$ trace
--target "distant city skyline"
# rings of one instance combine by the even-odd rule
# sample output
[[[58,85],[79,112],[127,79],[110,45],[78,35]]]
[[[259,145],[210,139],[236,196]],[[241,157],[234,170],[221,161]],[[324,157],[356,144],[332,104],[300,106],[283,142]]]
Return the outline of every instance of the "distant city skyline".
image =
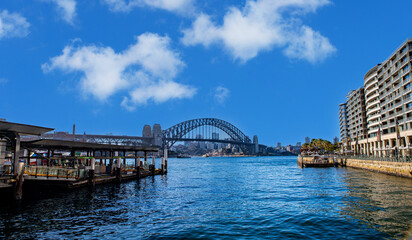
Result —
[[[89,1],[67,0],[65,5],[60,1],[39,1],[5,0],[0,7],[0,92],[4,100],[0,102],[0,117],[10,121],[52,127],[59,131],[70,132],[74,123],[79,133],[127,135],[141,135],[143,126],[158,124],[165,128],[186,120],[207,117],[219,118],[235,125],[251,138],[256,134],[261,144],[275,147],[277,142],[292,144],[305,141],[305,137],[326,139],[332,142],[335,136],[340,136],[338,104],[343,103],[348,92],[361,86],[366,72],[387,58],[412,32],[409,18],[412,1],[399,1],[395,4],[389,1],[330,1],[326,0],[278,2],[272,0],[222,1],[215,0],[205,1],[184,0],[171,5],[164,1],[155,4],[146,0],[139,4],[128,4],[124,1]]]

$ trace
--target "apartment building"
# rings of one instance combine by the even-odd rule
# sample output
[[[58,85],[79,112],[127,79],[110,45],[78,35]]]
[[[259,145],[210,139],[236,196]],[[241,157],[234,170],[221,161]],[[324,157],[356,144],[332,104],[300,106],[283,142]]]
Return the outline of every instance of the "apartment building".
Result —
[[[343,103],[339,105],[339,114],[340,132],[340,137],[342,142],[345,142],[346,138],[347,140],[349,136],[348,133],[349,133],[348,130],[347,113],[346,108],[346,103]]]
[[[352,141],[357,141],[361,140],[366,139],[367,133],[366,109],[365,100],[364,87],[349,92],[347,96],[347,108],[348,128],[349,132],[347,133]]]
[[[412,142],[412,109],[411,86],[411,75],[412,39],[410,39],[405,42],[386,60],[381,64],[377,71],[377,75],[379,87],[379,92],[381,111],[382,133],[381,143],[383,151],[393,151],[395,147],[401,149],[409,146]],[[398,124],[400,133],[398,138],[396,130]]]
[[[356,154],[360,154],[382,156],[387,156],[397,154],[409,154],[412,147],[412,108],[411,77],[412,39],[408,39],[387,59],[382,63],[374,67],[365,74],[364,79],[364,86],[357,90],[349,92],[347,96],[346,109],[346,113],[348,120],[348,134],[351,140],[350,149]],[[340,121],[342,139],[342,129],[344,129],[344,122]],[[362,113],[364,105],[364,115]],[[341,120],[341,111],[339,116]]]
[[[381,118],[380,111],[380,104],[379,89],[377,75],[377,71],[380,64],[379,64],[373,68],[366,73],[364,77],[365,100],[366,108],[367,133],[367,138],[376,137],[378,132]]]

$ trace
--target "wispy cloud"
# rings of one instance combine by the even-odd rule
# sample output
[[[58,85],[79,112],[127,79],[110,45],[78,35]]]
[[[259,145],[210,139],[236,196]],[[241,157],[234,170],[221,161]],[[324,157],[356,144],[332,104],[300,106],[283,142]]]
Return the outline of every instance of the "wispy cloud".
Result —
[[[62,55],[51,58],[50,63],[43,64],[42,68],[45,73],[55,69],[59,69],[69,72],[81,72],[85,75],[80,79],[80,87],[85,94],[90,94],[100,101],[104,101],[109,97],[123,90],[127,90],[130,95],[124,97],[122,104],[126,109],[131,110],[140,105],[145,104],[149,101],[160,103],[172,99],[191,98],[196,92],[196,88],[178,83],[174,80],[177,75],[185,65],[180,58],[179,54],[171,49],[169,38],[150,33],[146,33],[137,37],[137,41],[124,51],[120,53],[116,53],[111,47],[99,47],[95,45],[76,47],[72,45],[64,47]]]
[[[134,7],[149,7],[154,8],[180,13],[184,13],[189,12],[193,10],[193,0],[103,0],[109,7],[112,11],[119,12],[127,12],[131,11]]]
[[[73,24],[75,16],[76,16],[76,7],[77,3],[76,0],[48,0],[48,1],[53,3],[56,4],[57,8],[62,16],[61,16],[63,20],[70,24]]]
[[[0,39],[6,38],[19,37],[24,37],[28,35],[29,33],[29,29],[30,25],[24,17],[17,13],[10,13],[6,10],[2,10],[4,11],[0,11]]]
[[[224,87],[220,86],[218,86],[215,90],[214,97],[217,103],[218,102],[220,104],[224,104],[226,100],[229,96],[230,92],[230,90]]]
[[[316,11],[317,9],[330,3],[328,0],[247,0],[245,6],[241,9],[232,7],[228,10],[223,18],[222,24],[217,24],[208,14],[200,14],[195,20],[190,28],[184,30],[183,35],[182,42],[188,46],[200,44],[206,47],[214,44],[223,46],[234,58],[244,62],[255,57],[262,51],[267,51],[275,48],[282,48],[285,55],[290,58],[295,59],[303,59],[313,63],[321,61],[333,54],[336,50],[329,40],[318,32],[303,24],[299,17],[305,14]]]
[[[190,98],[196,93],[196,89],[192,87],[180,84],[173,81],[161,81],[159,82],[154,82],[143,85],[140,87],[136,88],[130,92],[130,97],[124,97],[124,98],[121,104],[124,107],[129,110],[134,110],[137,105],[146,104],[150,99],[157,103],[165,102],[171,99],[179,99]]]
[[[4,78],[0,78],[0,86],[4,85],[8,83],[8,79]]]

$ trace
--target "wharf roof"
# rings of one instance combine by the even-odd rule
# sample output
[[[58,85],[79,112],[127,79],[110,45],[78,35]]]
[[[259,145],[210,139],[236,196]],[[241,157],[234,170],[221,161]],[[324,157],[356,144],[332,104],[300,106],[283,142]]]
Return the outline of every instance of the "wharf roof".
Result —
[[[12,132],[20,134],[29,135],[40,135],[53,130],[55,129],[51,128],[36,126],[24,124],[9,122],[0,120],[0,132]]]
[[[27,141],[22,141],[20,145],[24,148],[50,149],[61,150],[87,150],[110,151],[137,151],[156,152],[161,148],[159,146],[149,145],[132,146],[126,145],[119,145],[105,144],[85,142],[73,141],[62,140],[48,139],[39,139],[41,140]]]

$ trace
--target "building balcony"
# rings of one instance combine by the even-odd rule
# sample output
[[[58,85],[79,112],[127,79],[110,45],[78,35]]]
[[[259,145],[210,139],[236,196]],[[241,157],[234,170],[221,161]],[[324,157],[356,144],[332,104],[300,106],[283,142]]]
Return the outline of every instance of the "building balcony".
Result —
[[[377,130],[379,129],[371,129],[373,130],[368,130],[368,134],[373,134],[379,131]]]
[[[380,115],[380,108],[378,107],[374,107],[376,108],[372,108],[367,111],[366,116],[366,117],[370,116],[368,117],[376,115]]]
[[[378,90],[377,80],[376,82],[376,80],[372,82],[368,85],[365,85],[365,89],[364,91],[366,97],[369,93],[370,93],[374,91]]]
[[[404,61],[400,62],[400,67],[402,68],[403,67],[408,63],[409,63],[410,58],[409,57],[409,56],[405,58]]]
[[[389,123],[384,126],[382,126],[382,129],[386,129],[392,127],[396,126],[395,125],[395,122],[391,122],[393,123]]]
[[[375,125],[375,122],[380,123],[378,122],[380,118],[378,117],[372,117],[374,118],[369,118],[367,122],[368,126],[371,124],[371,125]]]
[[[407,118],[405,120],[406,123],[412,122],[412,116]]]
[[[371,123],[368,123],[368,129],[371,128],[379,126],[379,122],[375,122]]]
[[[376,101],[367,106],[366,109],[367,114],[371,113],[369,112],[374,112],[374,110],[378,110],[380,109],[379,104],[379,100]]]
[[[375,91],[365,97],[365,102],[367,103],[371,101],[374,101],[375,98],[379,99],[379,91],[375,90]]]

